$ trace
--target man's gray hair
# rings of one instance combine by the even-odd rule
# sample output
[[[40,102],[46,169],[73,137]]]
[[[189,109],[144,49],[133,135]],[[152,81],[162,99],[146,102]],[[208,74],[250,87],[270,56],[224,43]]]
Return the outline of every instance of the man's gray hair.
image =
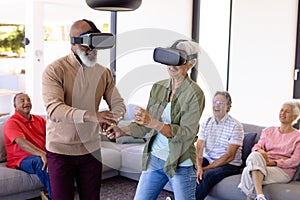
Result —
[[[231,94],[230,96],[229,92],[225,91],[217,91],[214,96],[214,97],[218,95],[221,95],[225,97],[227,105],[229,105],[231,108],[232,103]]]

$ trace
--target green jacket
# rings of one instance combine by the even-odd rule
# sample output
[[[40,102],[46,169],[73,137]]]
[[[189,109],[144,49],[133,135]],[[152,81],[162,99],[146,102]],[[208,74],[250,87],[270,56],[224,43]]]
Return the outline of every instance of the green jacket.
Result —
[[[205,105],[205,98],[202,90],[197,84],[188,77],[187,77],[181,85],[176,90],[171,103],[171,123],[172,137],[169,141],[169,148],[170,152],[165,164],[164,169],[165,173],[172,177],[174,176],[176,168],[178,165],[187,159],[190,158],[195,165],[196,163],[196,152],[194,144],[199,128],[199,121]],[[171,79],[160,81],[154,84],[151,90],[147,108],[147,110],[153,118],[160,119],[161,116],[168,102],[171,91]],[[143,137],[149,132],[149,138],[146,143],[144,150],[142,162],[142,169],[145,170],[147,166],[147,163],[151,149],[151,146],[157,134],[156,130],[144,127],[135,123],[130,123],[130,128],[132,136],[137,137]]]

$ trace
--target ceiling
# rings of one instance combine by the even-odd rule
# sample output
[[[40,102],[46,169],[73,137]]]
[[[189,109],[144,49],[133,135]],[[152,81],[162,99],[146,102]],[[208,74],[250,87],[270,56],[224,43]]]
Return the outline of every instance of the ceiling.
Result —
[[[0,0],[0,24],[25,24],[26,16],[26,7],[28,7],[28,3],[37,2],[42,2],[44,9],[44,24],[69,24],[75,20],[73,19],[77,19],[86,18],[93,19],[101,17],[105,17],[110,16],[108,11],[97,11],[92,9],[87,5],[85,0]]]

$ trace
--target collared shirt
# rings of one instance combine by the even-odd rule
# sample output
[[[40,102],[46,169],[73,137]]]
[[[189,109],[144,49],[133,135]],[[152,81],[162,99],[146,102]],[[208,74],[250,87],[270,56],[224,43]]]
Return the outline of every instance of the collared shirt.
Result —
[[[220,120],[218,124],[213,116],[204,121],[201,126],[201,130],[198,134],[198,139],[205,141],[204,156],[207,160],[211,163],[218,159],[226,153],[229,144],[240,145],[237,151],[234,160],[228,163],[239,167],[242,163],[241,154],[242,146],[244,135],[243,127],[241,123],[229,115],[227,114]]]
[[[115,86],[113,77],[109,69],[98,64],[92,67],[83,67],[76,58],[72,51],[70,54],[55,61],[47,66],[43,74],[42,84],[43,98],[47,113],[47,129],[46,146],[47,150],[54,153],[70,155],[83,155],[94,151],[100,148],[99,123],[88,122],[84,122],[84,115],[86,111],[97,112],[102,98],[106,101],[110,109],[117,112],[121,112],[125,113],[125,106],[123,100]]]
[[[43,117],[34,115],[31,114],[31,118],[29,121],[16,111],[6,122],[4,126],[4,139],[6,147],[7,155],[7,166],[12,168],[19,167],[22,160],[31,154],[25,151],[19,147],[19,145],[14,140],[20,137],[24,137],[30,142],[37,147],[45,151],[46,123],[45,119]]]
[[[181,85],[176,90],[171,103],[171,122],[170,124],[172,135],[169,142],[169,155],[165,163],[164,170],[170,177],[174,176],[177,166],[181,163],[190,158],[195,165],[196,161],[196,153],[194,144],[199,127],[199,121],[203,111],[205,102],[205,98],[202,90],[197,84],[188,77],[187,77]],[[160,119],[165,108],[168,103],[171,90],[171,79],[160,81],[154,84],[151,90],[147,108],[150,115],[156,119]],[[134,123],[130,123],[130,128],[132,135],[136,137],[142,137],[149,133],[150,137],[146,143],[144,151],[142,168],[145,170],[153,142],[157,134],[156,130],[147,128],[143,126],[140,126]]]

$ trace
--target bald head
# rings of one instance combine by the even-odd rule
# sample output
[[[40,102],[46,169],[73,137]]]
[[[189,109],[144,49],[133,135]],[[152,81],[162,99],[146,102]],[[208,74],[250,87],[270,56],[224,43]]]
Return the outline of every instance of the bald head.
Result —
[[[92,29],[92,28],[89,24],[89,23],[83,20],[79,20],[75,22],[74,22],[71,27],[70,30],[70,37],[79,37],[81,34],[86,32]]]

